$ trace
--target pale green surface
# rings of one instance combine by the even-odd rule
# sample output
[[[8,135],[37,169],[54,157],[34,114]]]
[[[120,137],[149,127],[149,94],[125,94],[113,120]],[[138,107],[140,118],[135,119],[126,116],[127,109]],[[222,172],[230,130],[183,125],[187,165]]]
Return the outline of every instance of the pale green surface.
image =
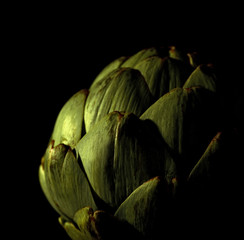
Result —
[[[58,218],[60,223],[64,228],[69,236],[74,240],[99,240],[98,233],[96,229],[95,222],[95,220],[93,216],[93,212],[92,208],[88,207],[83,207],[85,208],[80,209],[75,213],[73,221],[75,222],[76,226],[71,222],[65,221],[64,222],[62,218]]]
[[[54,145],[56,146],[61,143],[68,145],[72,148],[74,148],[77,142],[79,141],[83,134],[82,132],[84,111],[84,108],[88,92],[87,90],[81,90],[72,96],[63,107],[60,112],[57,118],[52,135],[51,139],[55,141]]]
[[[142,120],[149,119],[156,123],[158,127],[161,134],[168,145],[172,149],[177,149],[180,154],[182,150],[183,130],[183,118],[186,111],[186,106],[187,96],[181,88],[177,88],[162,97],[144,112],[142,116],[140,117]]]
[[[165,88],[164,79],[162,79],[163,72],[162,74],[164,63],[165,65],[165,59],[163,59],[157,56],[154,56],[147,58],[135,65],[135,69],[139,70],[144,77],[152,94],[155,98],[157,98],[161,95],[169,89],[163,89]]]
[[[43,168],[41,165],[39,168],[39,181],[43,192],[51,206],[54,208],[59,215],[63,215],[63,213],[59,208],[54,202],[52,198],[52,196],[49,191],[46,181],[45,173]]]
[[[157,52],[156,48],[146,48],[148,49],[144,49],[138,52],[126,60],[121,66],[122,67],[127,67],[134,68],[136,64],[137,64],[141,61],[149,57],[153,56],[158,55],[158,50]]]
[[[42,159],[42,162],[39,168],[39,181],[44,194],[52,207],[55,209],[58,214],[63,215],[65,215],[64,214],[60,208],[54,201],[52,196],[52,192],[50,192],[49,183],[46,176],[45,172],[45,168],[47,171],[47,163],[49,160],[49,155],[51,148],[52,150],[53,145],[51,144],[49,144],[48,148],[47,148],[45,153]]]
[[[73,240],[89,240],[91,239],[86,236],[88,235],[83,236],[85,235],[83,234],[75,227],[73,223],[69,222],[65,222],[63,226],[69,237]],[[95,238],[94,240],[96,240]]]
[[[171,90],[177,87],[182,87],[192,70],[191,68],[182,61],[167,57],[163,58],[156,56],[151,57],[147,58],[135,65],[135,69],[139,70],[144,77],[148,85],[151,92],[156,100],[162,96],[167,93]]]
[[[84,168],[92,186],[96,193],[107,203],[112,207],[116,207],[137,187],[145,181],[156,175],[160,175],[164,174],[165,157],[168,157],[163,141],[155,125],[149,121],[142,121],[133,114],[127,114],[124,116],[117,112],[115,112],[106,116],[93,127],[80,141],[77,145],[76,149],[79,154],[83,164]]]
[[[78,163],[76,158],[70,148],[61,144],[57,146],[50,149],[44,162],[44,168],[40,170],[40,180],[42,188],[48,199],[52,204],[57,211],[67,218],[72,219],[76,211],[81,208],[85,206],[90,206],[96,209],[96,205],[93,199],[90,188],[88,184],[87,180]]]
[[[84,117],[86,132],[90,130],[92,126],[109,113],[115,111],[121,111],[132,112],[138,116],[142,114],[152,103],[152,96],[143,76],[136,70],[128,68],[122,68],[112,72],[100,83],[98,85],[94,85],[93,89],[88,96],[85,107],[85,113]]]
[[[212,68],[212,66],[206,65],[200,65],[193,71],[185,83],[183,87],[184,88],[188,88],[192,87],[197,86],[205,88],[214,92],[216,91],[216,76]]]

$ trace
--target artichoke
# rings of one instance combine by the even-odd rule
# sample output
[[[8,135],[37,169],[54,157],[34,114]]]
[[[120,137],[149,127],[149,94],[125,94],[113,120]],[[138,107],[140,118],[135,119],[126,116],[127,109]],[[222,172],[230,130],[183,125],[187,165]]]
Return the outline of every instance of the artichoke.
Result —
[[[221,123],[221,112],[223,108],[218,97],[218,88],[219,80],[213,65],[200,62],[195,53],[187,53],[174,47],[168,48],[152,48],[144,49],[130,57],[117,58],[100,72],[91,85],[89,90],[83,89],[72,96],[63,107],[58,116],[46,151],[42,159],[39,171],[39,179],[41,187],[48,201],[60,216],[59,221],[69,236],[75,240],[91,240],[122,239],[130,237],[134,239],[157,239],[165,232],[171,233],[187,221],[190,229],[196,227],[195,218],[200,219],[217,206],[217,202],[229,199],[227,195],[243,200],[242,180],[238,165],[239,140],[237,131],[223,127]]]

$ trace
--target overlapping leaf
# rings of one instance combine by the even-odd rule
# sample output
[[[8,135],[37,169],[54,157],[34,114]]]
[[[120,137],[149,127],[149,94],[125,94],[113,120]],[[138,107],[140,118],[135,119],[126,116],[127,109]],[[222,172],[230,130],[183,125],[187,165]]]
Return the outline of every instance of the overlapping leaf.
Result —
[[[196,86],[205,88],[214,92],[216,92],[216,87],[217,79],[215,71],[212,65],[211,65],[201,64],[203,65],[199,65],[191,74],[185,83],[183,87],[185,88],[196,87]]]
[[[40,184],[48,200],[55,210],[61,215],[60,222],[70,237],[75,240],[95,240],[124,239],[128,236],[134,239],[158,239],[162,227],[169,233],[174,232],[174,214],[177,213],[180,221],[177,227],[187,220],[187,224],[202,229],[198,222],[194,225],[195,219],[200,219],[205,210],[209,210],[209,206],[217,206],[224,199],[225,204],[230,204],[232,196],[226,197],[226,191],[240,200],[238,206],[242,205],[243,194],[243,184],[241,167],[236,159],[241,147],[233,134],[218,133],[209,145],[209,143],[221,126],[216,99],[217,79],[212,65],[198,65],[195,53],[189,54],[189,60],[185,53],[172,47],[164,50],[153,48],[145,49],[130,57],[118,58],[102,70],[90,87],[89,91],[83,90],[77,93],[64,105],[58,117],[51,137],[50,144],[43,158],[39,171]],[[221,196],[216,199],[217,204],[213,205],[213,196]],[[208,197],[209,204],[205,201]]]
[[[188,63],[188,65],[182,61],[167,57],[163,58],[157,56],[153,56],[140,61],[134,68],[140,71],[144,77],[148,85],[151,92],[156,100],[162,96],[167,93],[171,90],[177,87],[182,87],[185,82],[190,74],[192,69]]]
[[[169,213],[173,214],[171,205],[172,199],[168,187],[164,180],[159,177],[156,177],[144,183],[132,192],[116,211],[115,214],[119,219],[126,221],[136,228],[144,236],[148,239],[156,239],[160,238],[162,231],[162,227],[165,234],[169,232],[169,226],[173,226],[171,220],[173,217]]]
[[[55,146],[61,143],[68,145],[72,148],[73,148],[80,139],[84,133],[83,131],[82,133],[83,127],[84,108],[88,92],[87,90],[81,90],[72,96],[63,107],[60,112],[57,118],[51,138],[51,140],[55,140]]]
[[[89,180],[93,188],[100,198],[113,207],[118,207],[121,203],[131,192],[145,181],[155,176],[164,174],[165,160],[169,155],[164,145],[164,142],[154,123],[150,121],[142,121],[133,114],[123,114],[118,112],[114,112],[107,115],[92,128],[79,142],[76,149],[79,154]]]
[[[180,162],[177,163],[181,170],[185,169],[185,170],[189,171],[200,157],[215,133],[216,132],[217,110],[214,95],[209,91],[203,88],[192,87],[188,89],[176,88],[162,97],[144,112],[140,119],[149,119],[156,123],[165,141],[174,154],[175,159]]]
[[[75,213],[74,218],[74,222],[69,222],[60,217],[59,221],[66,231],[70,237],[74,240],[115,240],[113,239],[122,240],[128,238],[128,236],[135,240],[144,240],[144,237],[135,229],[131,225],[124,221],[122,221],[110,214],[104,211],[99,210],[94,212],[92,208],[88,207],[80,209]]]
[[[153,47],[151,48],[143,49],[132,56],[125,61],[121,66],[122,67],[126,67],[133,68],[140,62],[152,56],[156,56],[160,54],[159,53],[157,49]]]
[[[96,210],[96,205],[93,198],[90,188],[85,175],[80,168],[77,160],[70,148],[70,147],[60,144],[55,147],[53,146],[53,142],[51,142],[47,152],[43,163],[40,167],[40,179],[41,185],[45,194],[50,202],[59,213],[63,216],[69,219],[72,219],[75,212],[79,209],[85,206],[91,206]]]
[[[98,85],[100,81],[104,81],[103,80],[108,74],[117,69],[121,67],[122,63],[128,58],[126,57],[121,57],[117,59],[108,64],[97,76],[92,83],[89,89],[91,91],[93,91],[93,88],[97,86],[95,85]]]
[[[84,118],[86,131],[88,132],[94,124],[98,122],[104,116],[113,111],[119,111],[132,112],[138,116],[142,114],[153,102],[153,98],[143,76],[141,75],[139,71],[129,68],[120,68],[107,75],[105,79],[94,86],[87,99],[85,107],[85,113]]]

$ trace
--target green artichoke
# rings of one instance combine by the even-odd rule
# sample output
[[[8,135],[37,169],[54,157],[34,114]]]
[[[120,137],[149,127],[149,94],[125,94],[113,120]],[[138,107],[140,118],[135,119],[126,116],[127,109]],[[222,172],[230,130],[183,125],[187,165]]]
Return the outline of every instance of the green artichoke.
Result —
[[[220,119],[222,107],[218,98],[218,78],[214,67],[210,64],[201,64],[194,53],[186,53],[172,47],[161,49],[153,48],[145,49],[130,57],[120,57],[105,67],[92,83],[89,90],[83,89],[72,96],[62,108],[57,119],[46,151],[42,159],[39,171],[39,178],[42,190],[50,203],[60,216],[59,221],[71,238],[75,240],[98,240],[131,238],[152,240],[162,236],[162,232],[171,232],[185,222],[182,216],[195,212],[200,217],[204,212],[200,206],[206,199],[214,205],[213,195],[219,199],[230,193],[243,200],[243,193],[238,186],[243,180],[230,177],[229,171],[238,172],[237,149],[239,150],[237,132],[222,128]],[[230,158],[235,163],[230,165]]]

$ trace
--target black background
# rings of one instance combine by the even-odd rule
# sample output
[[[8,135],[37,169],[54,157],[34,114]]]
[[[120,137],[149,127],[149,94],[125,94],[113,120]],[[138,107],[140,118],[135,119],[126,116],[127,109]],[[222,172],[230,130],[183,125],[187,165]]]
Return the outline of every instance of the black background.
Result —
[[[58,216],[45,199],[38,182],[38,168],[58,113],[65,102],[75,93],[83,88],[88,88],[94,78],[104,66],[114,59],[123,55],[131,55],[145,47],[176,45],[200,51],[221,66],[230,82],[230,89],[242,82],[242,77],[238,71],[242,54],[242,41],[241,20],[239,16],[238,6],[213,6],[209,3],[193,5],[181,5],[177,3],[146,2],[135,5],[118,2],[100,6],[93,2],[90,6],[61,5],[61,4],[7,6],[3,32],[4,44],[4,60],[3,67],[4,75],[1,88],[3,131],[8,135],[4,139],[4,146],[2,150],[5,154],[2,160],[8,166],[2,167],[3,175],[3,188],[7,193],[2,195],[5,201],[2,210],[8,215],[3,217],[9,240],[19,237],[27,239],[68,239],[57,220]]]

